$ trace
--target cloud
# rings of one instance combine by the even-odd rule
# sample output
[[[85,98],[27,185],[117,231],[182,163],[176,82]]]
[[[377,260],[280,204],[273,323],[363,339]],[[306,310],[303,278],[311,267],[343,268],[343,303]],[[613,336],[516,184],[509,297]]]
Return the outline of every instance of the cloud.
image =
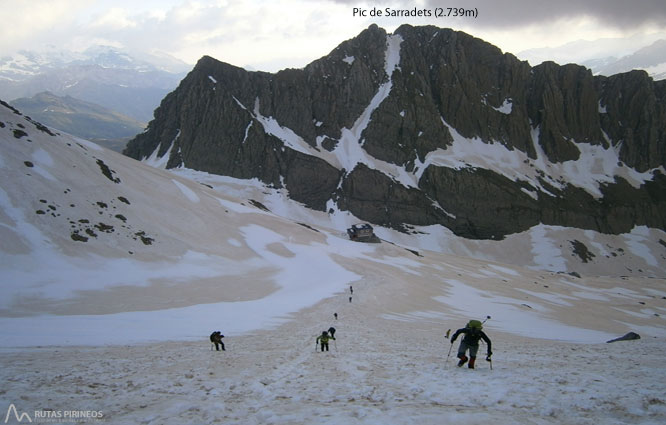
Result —
[[[130,17],[129,13],[125,10],[120,8],[111,8],[104,14],[93,21],[90,25],[91,28],[106,28],[114,30],[122,30],[127,28],[136,27],[138,23]]]
[[[236,2],[228,0],[57,0],[18,0],[12,3],[12,25],[0,27],[0,57],[20,49],[39,49],[48,44],[75,50],[82,50],[93,42],[123,47],[132,50],[165,52],[192,64],[205,54],[236,65],[271,71],[286,66],[302,66],[326,54],[344,40],[354,37],[370,24],[375,23],[390,31],[405,23],[415,25],[434,25],[462,30],[491,42],[507,51],[518,52],[528,48],[562,44],[577,39],[621,36],[645,28],[649,25],[666,27],[666,11],[662,0],[635,0],[631,2],[612,0],[561,0],[557,2],[542,0],[499,1],[495,0],[469,0],[455,4],[441,0],[384,0],[380,2],[367,2],[363,0],[282,0],[278,2],[251,0]],[[455,6],[478,9],[478,17],[440,18],[377,18],[352,16],[353,8],[427,8]]]
[[[1,0],[0,8],[3,12],[3,23],[0,27],[0,51],[4,51],[23,48],[24,44],[29,44],[43,33],[50,32],[52,36],[57,38],[61,32],[60,28],[64,25],[72,27],[75,22],[70,10],[82,7],[87,2],[83,0],[47,0],[17,1]]]
[[[143,36],[142,44],[151,45],[192,63],[205,54],[239,66],[251,65],[258,69],[273,70],[286,66],[301,66],[325,54],[345,39],[357,35],[362,28],[358,28],[358,22],[347,19],[347,8],[327,2],[311,2],[299,0],[285,0],[280,2],[237,2],[232,5],[224,5],[210,2],[184,3],[171,8],[160,19],[150,18],[141,23],[131,34],[126,30],[117,35],[133,40]],[[268,69],[263,64],[270,64]]]
[[[426,7],[432,9],[439,7],[461,7],[467,9],[477,9],[478,15],[470,25],[484,27],[520,27],[573,18],[586,17],[596,20],[601,24],[624,30],[632,30],[637,26],[650,25],[662,26],[666,24],[666,8],[663,0],[636,0],[632,1],[620,0],[517,0],[509,1],[487,0],[469,0],[456,4],[439,0],[429,0],[417,1],[400,0],[392,2],[387,2],[386,6],[394,5],[407,9]],[[328,0],[334,3],[343,4],[354,8],[359,2],[355,0]],[[443,18],[438,21],[438,26],[446,27],[451,26],[452,18],[447,19]]]
[[[634,1],[618,0],[560,0],[556,1],[544,0],[521,0],[513,1],[507,6],[505,2],[500,2],[492,0],[474,0],[467,3],[465,7],[473,6],[479,8],[479,15],[484,17],[483,25],[511,27],[516,26],[527,25],[579,17],[586,17],[597,21],[601,24],[610,26],[623,30],[629,30],[638,26],[653,24],[662,25],[666,24],[666,9],[662,0],[638,0]],[[430,0],[431,5],[439,2]]]

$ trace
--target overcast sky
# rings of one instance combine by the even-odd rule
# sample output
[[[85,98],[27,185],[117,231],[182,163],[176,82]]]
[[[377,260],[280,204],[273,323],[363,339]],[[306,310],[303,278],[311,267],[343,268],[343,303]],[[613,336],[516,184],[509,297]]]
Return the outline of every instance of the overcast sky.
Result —
[[[467,0],[455,2],[450,0],[398,0],[369,2],[350,0],[290,0],[282,1],[248,0],[0,0],[0,8],[3,12],[3,24],[0,28],[0,58],[22,49],[40,49],[50,46],[81,51],[91,44],[103,44],[139,50],[165,52],[193,65],[204,54],[235,65],[270,71],[289,66],[300,67],[328,53],[341,42],[354,36],[374,22],[390,32],[402,24],[433,25],[461,30],[488,41],[506,51],[514,53],[533,48],[558,46],[579,39],[593,40],[601,38],[638,37],[666,31],[666,6],[664,0]],[[474,10],[478,16],[444,17],[427,16],[398,18],[370,16],[373,8],[386,12],[386,8],[429,11],[433,15],[437,8],[453,6]],[[364,11],[363,15],[354,13],[355,9]]]

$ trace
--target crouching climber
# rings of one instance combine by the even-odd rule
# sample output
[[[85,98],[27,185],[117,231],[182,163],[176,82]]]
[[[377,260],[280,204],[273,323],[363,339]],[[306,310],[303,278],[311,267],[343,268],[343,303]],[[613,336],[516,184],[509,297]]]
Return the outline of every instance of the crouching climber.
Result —
[[[220,346],[222,351],[225,351],[225,347],[223,341],[222,343],[222,338],[224,338],[224,334],[223,336],[220,331],[215,331],[210,335],[211,347],[211,351],[213,346],[214,345],[217,351],[220,351]]]

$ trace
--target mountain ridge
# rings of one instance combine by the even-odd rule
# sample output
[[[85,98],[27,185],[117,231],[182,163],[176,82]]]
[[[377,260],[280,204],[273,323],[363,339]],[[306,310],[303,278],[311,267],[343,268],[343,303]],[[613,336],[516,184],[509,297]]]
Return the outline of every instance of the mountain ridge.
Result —
[[[204,56],[176,90],[163,100],[147,130],[129,143],[124,153],[138,160],[169,153],[166,168],[183,167],[239,178],[257,178],[267,184],[286,188],[294,199],[320,211],[346,210],[367,222],[404,230],[411,225],[443,225],[459,236],[476,239],[499,239],[541,223],[617,234],[630,231],[636,224],[665,230],[664,208],[666,149],[666,82],[654,82],[641,70],[608,77],[596,77],[585,67],[548,62],[534,67],[473,36],[449,29],[403,25],[391,34],[373,24],[353,39],[343,42],[329,54],[299,70],[287,69],[274,74],[249,72]],[[510,163],[501,165],[486,150]]]
[[[666,76],[664,69],[666,62],[666,56],[663,49],[658,46],[665,42],[666,32],[643,35],[637,34],[633,36],[624,38],[605,38],[593,40],[578,40],[554,47],[536,48],[519,52],[517,56],[535,65],[547,61],[553,61],[559,63],[576,63],[587,67],[596,75],[604,75],[608,76],[637,69],[644,70],[655,80],[663,80]]]
[[[146,124],[138,121],[119,113],[89,102],[82,101],[69,96],[57,96],[50,92],[41,92],[30,98],[19,98],[10,103],[19,110],[46,125],[88,140],[99,139],[116,139],[132,137],[144,130]]]
[[[628,70],[637,68],[644,69],[656,80],[662,80],[666,78],[666,39],[660,39],[649,45],[638,50],[630,55],[624,56],[616,61],[600,67],[594,70],[595,74],[608,75],[614,74]]]
[[[152,117],[153,111],[160,101],[169,91],[174,89],[189,67],[185,64],[167,55],[132,54],[120,49],[107,46],[93,46],[83,52],[53,49],[42,52],[23,50],[12,56],[0,58],[0,98],[10,101],[19,98],[31,97],[43,91],[49,91],[59,96],[69,96],[94,103],[129,116],[141,122],[148,122]]]

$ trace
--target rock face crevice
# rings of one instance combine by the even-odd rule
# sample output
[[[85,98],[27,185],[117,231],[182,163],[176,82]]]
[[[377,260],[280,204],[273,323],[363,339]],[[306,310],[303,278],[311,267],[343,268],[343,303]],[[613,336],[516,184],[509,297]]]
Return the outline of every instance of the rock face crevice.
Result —
[[[595,77],[585,67],[547,62],[534,67],[469,34],[441,28],[402,26],[391,36],[374,24],[353,39],[343,42],[334,51],[301,69],[288,69],[276,73],[252,72],[203,56],[177,89],[164,98],[147,130],[128,144],[124,154],[137,159],[168,155],[167,168],[180,166],[240,178],[256,178],[276,187],[285,187],[292,198],[322,212],[333,204],[369,222],[405,230],[410,225],[442,224],[461,236],[472,238],[500,238],[541,223],[616,233],[626,232],[638,224],[666,230],[666,177],[666,82],[651,80],[644,71],[634,71],[609,77]],[[503,152],[494,165],[486,152],[496,152],[499,146]],[[388,55],[399,54],[399,62],[389,70]],[[398,43],[389,43],[390,37],[399,37],[399,52],[392,51]]]

